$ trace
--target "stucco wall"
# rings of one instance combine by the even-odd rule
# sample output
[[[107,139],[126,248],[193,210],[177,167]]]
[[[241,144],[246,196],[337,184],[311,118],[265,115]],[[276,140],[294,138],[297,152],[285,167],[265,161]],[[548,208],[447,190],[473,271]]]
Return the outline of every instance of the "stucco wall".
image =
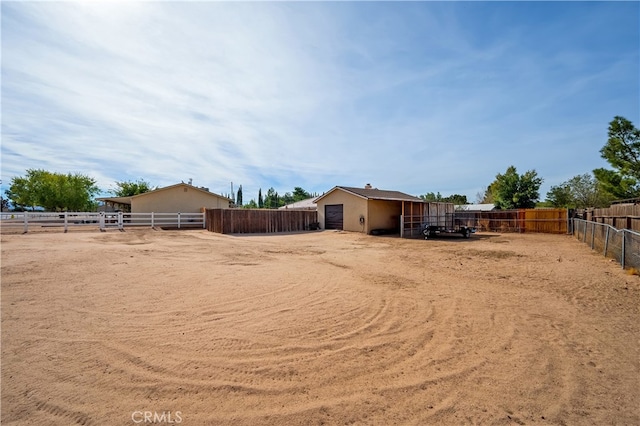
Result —
[[[368,233],[375,229],[393,230],[399,233],[400,227],[400,216],[402,213],[402,203],[398,201],[369,200],[369,204],[368,209],[369,215],[368,219],[367,232]]]
[[[193,188],[185,186],[180,186],[158,190],[140,197],[132,197],[131,204],[132,213],[142,213],[157,212],[172,213],[176,212],[189,213],[200,213],[202,208],[229,208],[229,202],[227,199]]]
[[[363,198],[353,195],[341,190],[335,190],[317,202],[318,220],[322,229],[325,229],[325,206],[335,204],[343,204],[343,229],[347,231],[362,232],[367,232],[366,221],[364,226],[360,224],[360,214],[367,218],[367,200]]]

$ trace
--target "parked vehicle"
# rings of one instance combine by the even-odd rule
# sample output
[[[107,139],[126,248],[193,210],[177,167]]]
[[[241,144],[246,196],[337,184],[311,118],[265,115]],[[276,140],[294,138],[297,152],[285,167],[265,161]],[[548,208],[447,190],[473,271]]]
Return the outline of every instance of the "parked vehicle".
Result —
[[[444,233],[457,233],[461,234],[463,238],[470,238],[471,234],[476,232],[476,228],[460,224],[455,218],[455,215],[451,214],[447,214],[444,220],[437,223],[430,224],[430,223],[425,224],[423,231],[422,231],[425,238],[426,239],[432,238]]]

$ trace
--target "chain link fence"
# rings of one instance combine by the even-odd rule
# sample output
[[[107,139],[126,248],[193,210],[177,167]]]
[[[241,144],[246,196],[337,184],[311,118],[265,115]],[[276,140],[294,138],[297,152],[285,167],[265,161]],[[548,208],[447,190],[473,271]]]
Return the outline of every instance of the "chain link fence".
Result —
[[[612,258],[619,262],[623,268],[634,268],[640,270],[640,233],[626,229],[616,229],[610,225],[578,219],[573,219],[573,234],[578,240],[590,245],[592,249],[601,253],[606,257]]]

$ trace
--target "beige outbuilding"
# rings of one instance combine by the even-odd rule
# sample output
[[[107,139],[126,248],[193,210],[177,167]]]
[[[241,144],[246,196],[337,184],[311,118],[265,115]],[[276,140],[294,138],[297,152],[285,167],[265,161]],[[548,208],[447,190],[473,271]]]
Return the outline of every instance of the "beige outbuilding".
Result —
[[[123,197],[101,198],[100,201],[104,202],[107,207],[112,206],[112,208],[120,209],[134,213],[200,213],[207,209],[225,209],[229,208],[232,201],[228,198],[211,192],[203,188],[199,188],[185,183],[181,183],[169,186],[141,194],[129,197]]]
[[[338,229],[347,231],[362,232],[368,234],[379,231],[399,233],[401,225],[401,216],[411,209],[420,210],[425,203],[420,198],[397,191],[374,189],[368,184],[363,188],[337,186],[315,200],[317,206],[318,218],[321,229]]]
[[[230,207],[231,199],[185,183],[173,185],[131,197],[131,213],[170,212],[193,213],[199,213],[204,211],[204,209],[225,209]]]

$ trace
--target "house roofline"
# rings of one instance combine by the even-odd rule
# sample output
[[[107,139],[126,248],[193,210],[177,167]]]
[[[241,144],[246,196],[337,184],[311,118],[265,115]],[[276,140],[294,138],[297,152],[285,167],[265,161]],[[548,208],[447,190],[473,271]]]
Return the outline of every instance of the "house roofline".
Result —
[[[213,196],[227,200],[232,202],[232,200],[228,198],[218,194],[199,188],[198,187],[181,182],[181,183],[176,184],[161,188],[158,188],[154,190],[143,193],[130,197],[131,199],[136,198],[143,197],[157,192],[175,188],[178,187],[185,187],[199,191],[208,195]]]
[[[131,204],[131,198],[133,197],[100,197],[96,198],[97,201],[110,202],[122,204]]]
[[[319,200],[327,196],[336,190],[341,190],[350,194],[366,200],[398,201],[401,202],[407,201],[410,202],[425,202],[425,201],[411,195],[402,193],[408,197],[411,197],[411,199],[407,198],[388,197],[382,196],[368,196],[357,193],[349,189],[350,187],[339,186],[335,186],[331,190],[319,197],[314,200],[314,203],[318,203]],[[379,190],[382,191],[390,192],[386,190]],[[378,190],[373,188],[370,190]],[[399,192],[398,190],[393,192]]]
[[[327,196],[333,192],[339,189],[349,193],[358,197],[366,200],[368,198],[361,195],[348,190],[344,187],[339,186],[335,186],[330,190],[326,193],[320,196],[313,200],[313,202],[317,204],[319,200]]]

